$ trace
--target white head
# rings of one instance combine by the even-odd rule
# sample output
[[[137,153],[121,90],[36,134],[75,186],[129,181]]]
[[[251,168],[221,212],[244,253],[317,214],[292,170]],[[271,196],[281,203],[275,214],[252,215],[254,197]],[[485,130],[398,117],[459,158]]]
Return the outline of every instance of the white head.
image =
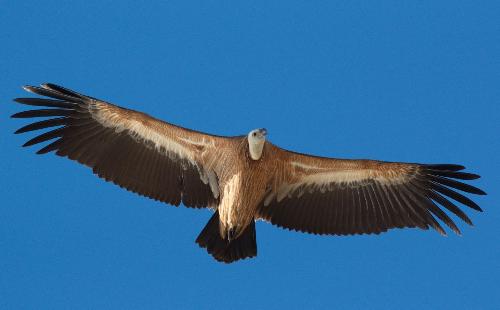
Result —
[[[265,128],[261,128],[259,129],[251,130],[247,137],[248,142],[250,155],[253,160],[259,160],[262,154],[263,149],[266,139],[267,130]]]

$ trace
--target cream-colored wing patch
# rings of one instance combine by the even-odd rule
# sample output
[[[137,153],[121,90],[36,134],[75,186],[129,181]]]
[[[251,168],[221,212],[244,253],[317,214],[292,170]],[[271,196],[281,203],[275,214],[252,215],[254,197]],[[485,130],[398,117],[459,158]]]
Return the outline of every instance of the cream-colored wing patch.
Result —
[[[202,158],[207,149],[215,147],[215,142],[204,138],[199,141],[195,141],[188,138],[179,137],[173,138],[160,131],[153,126],[146,126],[144,122],[133,117],[126,117],[120,108],[112,106],[94,100],[93,105],[89,105],[89,110],[93,118],[105,127],[114,129],[117,133],[128,130],[130,136],[139,141],[144,142],[147,147],[153,146],[155,150],[171,158],[175,157],[182,160],[186,160],[198,169],[202,182],[209,185],[214,197],[217,198],[220,196],[217,177],[213,171],[202,166],[196,159]],[[198,146],[194,148],[188,148],[189,145]]]
[[[114,128],[117,133],[121,132],[125,130],[129,130],[131,136],[136,139],[151,142],[157,151],[161,152],[162,150],[167,155],[176,154],[179,158],[188,160],[194,164],[194,154],[189,150],[176,141],[166,135],[159,132],[154,128],[145,125],[140,121],[133,118],[126,118],[121,114],[114,110],[119,108],[110,107],[99,102],[94,102],[94,105],[89,105],[89,109],[94,119],[104,126],[110,128]]]
[[[297,162],[291,162],[292,166],[299,168],[294,174],[291,179],[296,181],[292,183],[282,183],[276,191],[268,194],[264,200],[264,205],[267,206],[275,199],[279,202],[285,198],[294,196],[298,197],[302,196],[305,192],[316,192],[324,193],[332,190],[338,186],[356,187],[361,185],[367,181],[374,181],[380,184],[400,184],[408,181],[414,175],[409,175],[397,169],[390,169],[382,171],[377,169],[366,168],[360,169],[346,169],[342,170],[329,168],[325,167],[308,165]]]

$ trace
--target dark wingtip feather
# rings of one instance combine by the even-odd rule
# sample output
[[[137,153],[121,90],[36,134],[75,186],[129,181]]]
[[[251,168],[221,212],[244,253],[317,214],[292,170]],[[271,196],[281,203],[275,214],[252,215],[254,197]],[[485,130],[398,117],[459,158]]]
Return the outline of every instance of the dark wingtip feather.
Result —
[[[35,153],[39,155],[44,154],[56,150],[60,147],[62,143],[62,139],[59,139],[47,145]]]
[[[11,115],[10,118],[23,118],[21,113],[25,112],[24,111],[22,112],[18,112],[14,114]]]
[[[48,88],[32,86],[24,86],[23,89],[27,91],[38,95],[52,98],[61,100],[72,101],[81,101],[83,98],[80,96],[75,94],[68,90],[63,90]]]
[[[448,225],[456,235],[461,236],[462,236],[462,233],[458,227],[459,226],[456,226],[453,222],[453,226],[455,227],[450,227],[450,224],[448,224]]]
[[[446,178],[434,175],[428,175],[428,178],[433,181],[446,186],[466,192],[479,195],[486,195],[486,193],[482,190],[478,188],[468,184],[453,180],[454,179]]]
[[[471,173],[464,173],[458,172],[456,173],[460,173],[461,177],[454,177],[457,178],[467,180],[473,180],[480,179],[481,177],[480,175]]]
[[[23,88],[23,89],[28,92],[36,94],[36,87],[28,85],[25,85],[21,87]]]
[[[18,103],[25,104],[23,100],[23,99],[27,99],[25,98],[14,98],[13,101]]]
[[[459,208],[454,204],[444,197],[433,190],[429,190],[427,193],[430,199],[431,199],[438,203],[447,209],[451,212],[456,215],[466,223],[469,225],[473,226],[473,224],[469,217]]]
[[[67,124],[66,123],[66,118],[53,118],[55,119],[50,119],[37,122],[29,124],[20,128],[14,132],[16,134],[23,133],[31,131],[43,129],[51,127],[59,126]]]
[[[468,175],[469,179],[467,180],[473,180],[481,178],[481,176],[477,174],[469,173],[463,173],[464,175]]]
[[[462,165],[452,164],[428,164],[423,166],[427,167],[425,168],[436,170],[443,170],[454,171],[458,171],[466,169],[466,167]]]
[[[425,170],[427,174],[434,175],[451,178],[465,180],[473,180],[478,179],[481,177],[479,175],[470,173],[441,170],[437,170],[426,168]]]
[[[69,90],[63,87],[53,83],[42,83],[40,86],[47,89],[58,91],[63,93],[67,92],[74,93],[73,91],[69,91]]]
[[[446,237],[448,236],[446,232],[441,225],[436,222],[436,224],[431,224],[431,225],[441,236]]]
[[[76,103],[67,101],[58,100],[42,98],[16,98],[12,100],[14,101],[14,102],[26,105],[33,106],[38,106],[56,108],[74,109],[77,105]]]
[[[483,195],[488,195],[486,192],[478,188],[476,188],[477,192],[474,194]]]
[[[63,109],[40,109],[36,110],[29,110],[16,113],[12,115],[11,114],[11,118],[27,118],[42,117],[63,116],[67,116],[71,114],[72,112],[71,110]]]
[[[14,133],[14,134],[18,134],[23,133],[31,131],[25,128],[28,126],[24,126],[24,127],[17,129]]]
[[[40,84],[41,86],[41,87],[55,90],[60,89],[64,88],[63,87],[53,83],[47,83],[49,82]]]
[[[31,146],[32,145],[50,140],[59,137],[61,137],[65,129],[66,128],[62,127],[61,128],[46,132],[35,137],[23,144],[23,147]]]
[[[448,188],[438,183],[434,182],[431,181],[430,186],[430,187],[438,192],[455,200],[471,208],[482,212],[482,209],[475,202],[459,193]]]
[[[61,93],[67,96],[80,98],[84,98],[87,97],[83,95],[67,88],[51,83],[44,83],[40,85],[42,86],[40,87]]]

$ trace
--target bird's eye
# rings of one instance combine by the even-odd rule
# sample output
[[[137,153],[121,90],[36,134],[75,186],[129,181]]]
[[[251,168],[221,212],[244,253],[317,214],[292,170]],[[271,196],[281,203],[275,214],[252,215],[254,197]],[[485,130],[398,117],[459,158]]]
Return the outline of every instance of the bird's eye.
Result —
[[[256,136],[256,132],[255,131],[252,135],[255,137]]]

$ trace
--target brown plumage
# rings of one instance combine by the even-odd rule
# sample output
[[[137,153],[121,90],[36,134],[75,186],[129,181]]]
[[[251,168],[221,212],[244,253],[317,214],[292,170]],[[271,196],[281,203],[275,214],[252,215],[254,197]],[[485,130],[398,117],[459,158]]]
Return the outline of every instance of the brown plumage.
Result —
[[[13,114],[13,118],[26,118],[43,117],[47,119],[21,127],[16,133],[50,128],[52,129],[26,142],[24,147],[53,140],[36,153],[41,154],[53,151],[60,156],[67,157],[91,168],[95,174],[124,188],[144,196],[170,204],[196,208],[211,207],[215,213],[195,241],[218,260],[228,263],[257,255],[255,220],[262,219],[280,227],[315,234],[343,235],[381,233],[393,228],[416,227],[423,229],[433,228],[442,234],[446,234],[437,219],[449,226],[455,233],[461,234],[458,228],[442,207],[472,226],[471,221],[455,202],[482,211],[478,205],[457,191],[483,195],[482,190],[457,180],[476,180],[479,175],[463,172],[464,166],[447,164],[430,165],[411,163],[396,163],[368,160],[348,160],[318,157],[286,151],[265,140],[265,129],[253,130],[246,136],[229,137],[215,136],[179,127],[153,118],[145,114],[127,109],[51,84],[44,84],[40,87],[26,86],[25,90],[48,98],[17,98],[15,102],[44,108]]]

